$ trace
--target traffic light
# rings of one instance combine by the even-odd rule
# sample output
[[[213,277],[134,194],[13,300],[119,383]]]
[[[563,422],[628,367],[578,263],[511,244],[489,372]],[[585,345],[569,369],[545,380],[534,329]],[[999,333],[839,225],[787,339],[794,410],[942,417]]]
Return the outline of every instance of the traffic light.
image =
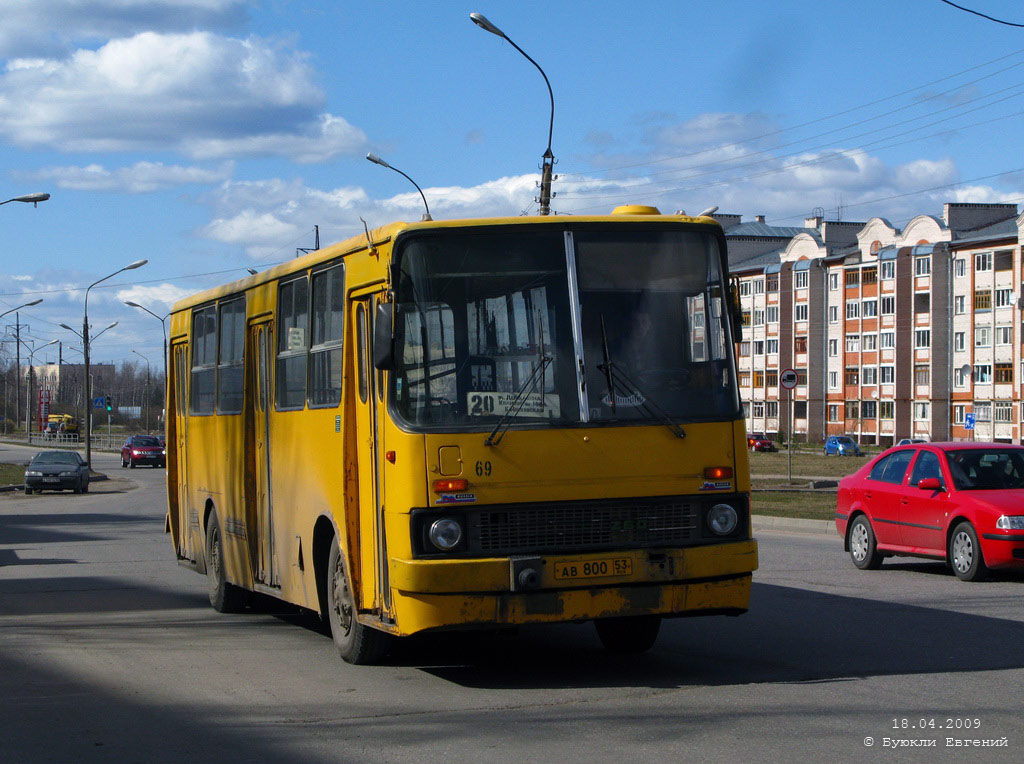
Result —
[[[112,410],[112,404],[110,396],[106,396],[105,399],[105,407],[107,412],[111,412]]]

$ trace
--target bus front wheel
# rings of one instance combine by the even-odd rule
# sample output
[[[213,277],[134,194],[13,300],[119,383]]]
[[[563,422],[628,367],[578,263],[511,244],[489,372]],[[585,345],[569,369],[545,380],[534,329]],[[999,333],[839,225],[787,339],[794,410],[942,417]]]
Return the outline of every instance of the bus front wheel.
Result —
[[[206,564],[208,580],[208,592],[211,605],[217,611],[223,613],[233,613],[243,611],[247,603],[247,591],[227,582],[226,578],[223,541],[216,512],[211,512],[207,526],[206,553]]]
[[[326,573],[327,597],[327,618],[336,647],[342,659],[349,663],[359,665],[374,663],[385,655],[389,647],[390,635],[359,623],[357,617],[353,593],[336,538],[332,544]]]
[[[599,619],[594,622],[598,637],[605,648],[611,652],[621,654],[637,654],[645,652],[652,647],[656,640],[660,629],[661,616],[645,616],[621,617]]]

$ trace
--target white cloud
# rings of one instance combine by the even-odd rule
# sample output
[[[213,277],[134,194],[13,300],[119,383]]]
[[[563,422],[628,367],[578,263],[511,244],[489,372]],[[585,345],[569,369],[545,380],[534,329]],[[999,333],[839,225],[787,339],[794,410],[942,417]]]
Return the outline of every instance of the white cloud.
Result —
[[[157,162],[139,162],[131,166],[109,169],[101,165],[47,167],[33,173],[18,174],[19,176],[41,181],[48,180],[60,188],[69,190],[119,192],[134,194],[145,193],[191,184],[209,185],[222,182],[231,176],[234,167],[232,163],[225,163],[214,169],[168,165]]]
[[[113,40],[96,50],[78,50],[66,59],[19,59],[10,62],[0,80],[0,135],[21,147],[83,152],[173,150],[201,159],[247,156],[283,155],[304,162],[324,160],[342,153],[358,154],[366,149],[366,135],[342,118],[321,112],[324,97],[303,55],[279,49],[258,38],[235,39],[204,32],[165,34],[146,32],[127,38]]]
[[[143,306],[159,316],[167,314],[174,303],[192,294],[196,290],[183,288],[167,283],[156,285],[136,285],[116,291],[116,299],[122,302],[131,301]],[[130,308],[142,314],[138,308]]]
[[[0,18],[4,19],[0,31],[0,56],[60,56],[77,44],[103,41],[116,37],[130,36],[141,31],[186,32],[199,28],[226,31],[239,29],[245,23],[247,2],[243,0],[30,0],[0,0]]]

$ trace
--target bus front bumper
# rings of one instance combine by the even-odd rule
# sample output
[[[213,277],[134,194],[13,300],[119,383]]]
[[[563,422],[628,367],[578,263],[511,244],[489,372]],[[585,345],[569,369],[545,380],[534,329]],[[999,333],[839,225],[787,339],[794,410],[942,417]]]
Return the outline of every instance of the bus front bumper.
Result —
[[[638,615],[680,616],[719,613],[739,614],[748,608],[752,573],[757,567],[757,545],[754,539],[736,542],[680,549],[655,549],[545,557],[436,560],[390,560],[391,586],[399,595],[395,601],[401,634],[446,627],[550,623]],[[529,587],[521,586],[523,565],[538,573]]]

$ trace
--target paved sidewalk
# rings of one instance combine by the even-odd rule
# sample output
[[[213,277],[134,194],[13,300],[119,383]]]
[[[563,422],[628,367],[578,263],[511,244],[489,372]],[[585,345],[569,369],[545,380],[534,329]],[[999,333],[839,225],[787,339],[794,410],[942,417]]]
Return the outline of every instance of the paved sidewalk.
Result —
[[[760,530],[786,532],[795,532],[822,535],[838,535],[835,525],[834,520],[816,520],[754,515],[752,521],[754,531]]]

